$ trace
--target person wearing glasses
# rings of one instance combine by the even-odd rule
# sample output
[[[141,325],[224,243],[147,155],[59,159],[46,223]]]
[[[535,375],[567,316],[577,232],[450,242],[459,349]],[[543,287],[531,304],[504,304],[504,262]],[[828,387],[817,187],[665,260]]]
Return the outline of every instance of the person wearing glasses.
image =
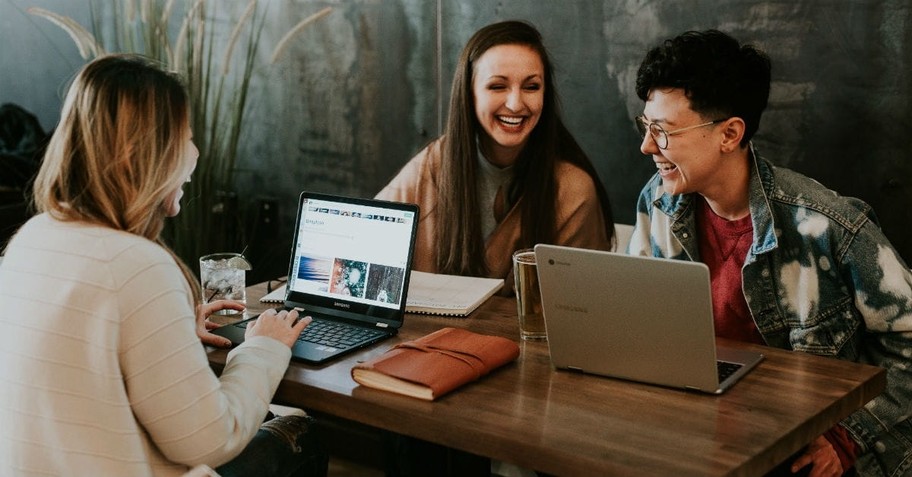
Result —
[[[50,140],[33,187],[33,201],[38,213],[23,225],[8,244],[0,274],[0,383],[0,476],[72,475],[77,476],[326,476],[328,459],[310,416],[278,416],[264,423],[270,401],[290,362],[292,345],[311,320],[294,312],[265,312],[247,328],[245,342],[230,352],[220,377],[211,370],[203,344],[220,345],[209,329],[208,315],[227,308],[244,309],[241,304],[224,300],[201,304],[200,285],[195,275],[161,239],[164,222],[181,211],[182,188],[195,170],[199,153],[192,139],[190,97],[181,78],[151,59],[136,55],[105,55],[88,62],[76,75],[63,102],[60,120]]]
[[[639,195],[635,228],[628,249],[629,254],[700,261],[710,268],[715,325],[718,336],[879,366],[888,370],[886,391],[814,441],[774,471],[786,476],[798,471],[811,476],[866,475],[908,475],[912,470],[912,425],[909,420],[912,396],[912,274],[879,227],[872,209],[861,200],[841,196],[811,179],[763,159],[751,142],[769,98],[771,60],[761,51],[718,31],[686,32],[648,51],[637,72],[636,93],[646,104],[636,124],[643,136],[641,151],[652,159],[658,170]]]
[[[591,161],[562,122],[552,65],[539,32],[528,22],[504,21],[485,26],[473,35],[462,50],[453,79],[448,118],[444,134],[419,152],[376,197],[381,199],[419,203],[421,211],[413,269],[428,272],[506,278],[506,291],[512,290],[512,252],[541,242],[605,250],[612,246],[614,227],[608,196]]]

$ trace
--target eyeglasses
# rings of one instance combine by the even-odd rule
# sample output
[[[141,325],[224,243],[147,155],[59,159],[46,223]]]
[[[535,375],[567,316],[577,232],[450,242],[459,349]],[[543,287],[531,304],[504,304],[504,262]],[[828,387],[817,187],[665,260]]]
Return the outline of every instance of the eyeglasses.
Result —
[[[639,116],[635,118],[637,129],[644,139],[647,131],[648,131],[660,149],[667,149],[668,145],[668,136],[676,135],[694,129],[704,127],[724,121],[726,119],[720,119],[678,129],[671,131],[667,131],[659,124],[655,122],[649,122],[644,116]]]

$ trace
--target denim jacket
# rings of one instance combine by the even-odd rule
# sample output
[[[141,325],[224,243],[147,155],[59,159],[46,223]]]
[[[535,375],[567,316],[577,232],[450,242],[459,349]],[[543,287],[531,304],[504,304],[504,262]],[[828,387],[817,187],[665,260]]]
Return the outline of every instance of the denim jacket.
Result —
[[[861,448],[856,465],[860,475],[912,475],[912,338],[912,273],[880,230],[870,206],[860,200],[841,196],[811,179],[758,158],[752,148],[749,205],[753,226],[753,242],[742,269],[742,289],[756,326],[769,346],[870,364],[887,369],[886,391],[841,422]],[[695,202],[693,194],[672,196],[663,193],[661,178],[657,173],[643,189],[638,199],[636,225],[627,253],[694,261],[700,261],[695,214]]]

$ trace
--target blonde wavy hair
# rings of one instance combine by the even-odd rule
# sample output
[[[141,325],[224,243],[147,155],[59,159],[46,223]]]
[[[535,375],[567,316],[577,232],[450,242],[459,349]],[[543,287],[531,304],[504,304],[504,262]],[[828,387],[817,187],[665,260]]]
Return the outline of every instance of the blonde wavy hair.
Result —
[[[195,301],[199,300],[199,284],[192,272],[162,241],[160,237],[166,216],[165,201],[191,175],[193,164],[183,153],[189,134],[189,98],[179,75],[165,71],[151,59],[137,55],[105,55],[90,62],[76,75],[64,101],[60,122],[51,138],[34,185],[34,204],[37,212],[46,212],[60,220],[86,222],[128,232],[155,241],[175,257],[194,293]]]

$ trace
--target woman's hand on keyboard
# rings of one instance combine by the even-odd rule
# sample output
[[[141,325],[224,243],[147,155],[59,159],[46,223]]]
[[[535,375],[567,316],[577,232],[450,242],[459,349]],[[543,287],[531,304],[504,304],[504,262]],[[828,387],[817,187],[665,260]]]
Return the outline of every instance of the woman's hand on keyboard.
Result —
[[[298,319],[299,316],[297,311],[293,310],[289,312],[284,310],[280,311],[271,309],[264,312],[253,322],[248,325],[245,334],[245,339],[255,336],[267,336],[278,340],[285,344],[291,349],[302,331],[313,320],[308,316]]]

